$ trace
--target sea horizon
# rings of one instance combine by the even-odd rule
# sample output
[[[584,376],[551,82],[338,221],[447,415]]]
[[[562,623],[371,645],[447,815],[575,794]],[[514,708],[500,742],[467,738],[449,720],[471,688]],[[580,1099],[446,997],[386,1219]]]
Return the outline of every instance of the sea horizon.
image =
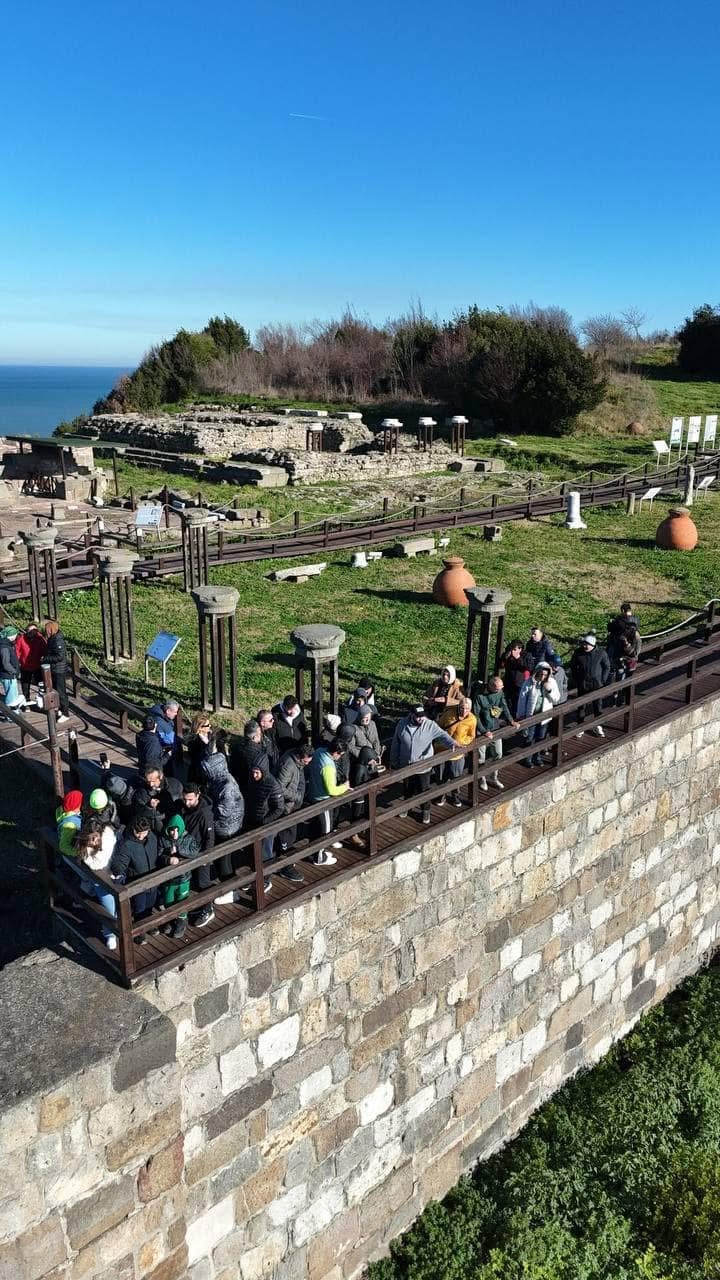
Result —
[[[51,434],[61,422],[70,421],[79,415],[89,413],[97,400],[108,394],[121,374],[128,371],[131,366],[113,365],[95,365],[7,362],[0,362],[0,434],[22,434],[43,437]]]

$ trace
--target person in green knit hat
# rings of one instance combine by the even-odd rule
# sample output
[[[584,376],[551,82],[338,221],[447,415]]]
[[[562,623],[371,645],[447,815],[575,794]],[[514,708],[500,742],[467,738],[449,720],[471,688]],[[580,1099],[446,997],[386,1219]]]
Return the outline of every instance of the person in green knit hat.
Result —
[[[183,816],[175,815],[168,819],[160,843],[160,861],[167,866],[181,865],[182,861],[195,857],[200,851],[197,843],[193,837],[187,833]],[[189,896],[191,876],[190,871],[168,882],[163,887],[163,905],[168,908],[181,902]],[[177,940],[184,938],[187,930],[187,914],[185,912],[161,928],[161,932]]]

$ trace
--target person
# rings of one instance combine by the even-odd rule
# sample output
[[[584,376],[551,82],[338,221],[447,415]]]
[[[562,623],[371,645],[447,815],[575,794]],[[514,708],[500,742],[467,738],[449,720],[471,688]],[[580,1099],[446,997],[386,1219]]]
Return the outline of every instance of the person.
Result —
[[[191,836],[196,843],[198,853],[206,853],[212,850],[215,844],[214,818],[210,802],[202,795],[199,782],[189,779],[183,786],[182,798],[177,811],[184,821],[187,834]],[[201,893],[210,888],[214,882],[212,864],[206,864],[196,868],[192,876],[193,887]],[[212,903],[207,903],[190,915],[190,922],[194,927],[203,928],[216,917]],[[231,891],[214,899],[216,904],[233,902],[233,893]]]
[[[317,746],[330,746],[336,739],[342,723],[341,716],[333,713],[327,713],[323,720],[323,726],[318,738]]]
[[[147,808],[151,829],[156,836],[161,835],[168,818],[175,812],[177,804],[182,795],[182,786],[178,780],[167,776],[161,769],[153,768],[146,771],[140,784],[135,791],[134,802],[136,812]]]
[[[155,720],[163,752],[162,767],[167,775],[171,775],[182,758],[182,742],[178,736],[176,723],[180,707],[176,699],[169,699],[151,707],[149,713]]]
[[[0,688],[3,694],[5,705],[9,708],[20,711],[27,703],[20,691],[19,684],[21,673],[20,663],[16,649],[16,643],[19,633],[16,627],[8,626],[0,634]]]
[[[608,626],[607,651],[611,667],[611,678],[617,680],[623,679],[637,668],[641,645],[638,619],[633,615],[632,606],[629,602],[623,602],[617,615],[611,621]]]
[[[240,833],[243,824],[245,809],[243,794],[236,780],[229,771],[228,760],[224,753],[218,749],[218,739],[215,735],[211,740],[211,752],[202,763],[201,770],[203,779],[202,783],[212,807],[216,845],[229,840]],[[215,865],[221,880],[231,879],[236,872],[232,855],[226,852],[220,856]]]
[[[448,733],[457,746],[468,746],[474,742],[477,732],[477,718],[473,711],[470,698],[463,697],[457,705],[442,712],[438,719],[438,725]],[[440,779],[459,778],[465,773],[466,760],[465,754],[451,756],[439,769]],[[450,801],[453,806],[459,808],[463,806],[459,790],[451,792]],[[438,805],[443,806],[447,797],[443,795],[437,801]]]
[[[276,737],[273,713],[267,709],[260,709],[257,714],[256,718],[261,734],[260,744],[268,758],[270,769],[273,773],[279,760],[279,752]]]
[[[382,749],[377,728],[371,707],[366,704],[357,710],[357,720],[353,728],[353,735],[348,744],[350,759],[350,780],[353,786],[359,786],[381,770]]]
[[[138,770],[141,775],[152,769],[162,770],[165,757],[165,753],[157,729],[157,723],[153,715],[148,714],[143,718],[142,728],[136,735],[136,748],[138,759]]]
[[[337,766],[344,753],[344,745],[337,737],[328,744],[320,744],[314,752],[308,773],[308,800],[311,805],[323,800],[347,794],[352,789],[348,781],[339,782]],[[321,836],[331,834],[338,812],[325,809],[313,821],[314,835]],[[314,858],[315,864],[321,866],[335,865],[337,859],[331,851],[324,848],[317,852]],[[332,843],[332,848],[342,848],[342,843],[338,841]]]
[[[360,712],[367,707],[372,715],[376,714],[375,710],[369,702],[366,689],[362,687],[358,687],[353,693],[342,710],[342,720],[344,724],[354,725],[357,723]]]
[[[125,831],[123,838],[117,843],[110,862],[110,872],[113,878],[125,883],[139,879],[156,869],[158,858],[158,842],[156,834],[151,828],[151,821],[146,810],[134,815]],[[149,919],[157,900],[157,888],[151,887],[132,898],[133,917],[137,920]],[[146,945],[148,935],[155,935],[160,931],[153,927],[135,938],[137,945]]]
[[[308,738],[308,731],[302,710],[297,699],[294,695],[290,694],[284,697],[282,702],[273,707],[272,712],[274,723],[275,738],[278,750],[278,759],[295,744],[306,742]]]
[[[313,751],[309,744],[300,742],[296,744],[283,753],[280,759],[277,772],[277,780],[282,792],[284,804],[285,815],[297,814],[304,802],[307,787],[306,772],[313,760]],[[281,831],[277,837],[277,847],[281,856],[287,853],[297,840],[298,828],[296,820],[295,824]],[[299,878],[287,877],[298,883],[305,879],[296,865],[293,869]]]
[[[122,824],[116,803],[103,788],[95,788],[88,797],[87,816],[98,819],[104,827],[108,826],[117,832]]]
[[[607,652],[597,645],[597,637],[593,632],[581,637],[580,643],[572,657],[570,665],[570,677],[576,688],[579,696],[601,689],[608,683],[611,667]],[[592,715],[598,717],[602,714],[602,701],[597,699],[578,708],[577,715],[578,724],[582,725],[590,708]],[[597,724],[591,731],[594,735],[603,738],[605,734],[602,725]],[[576,737],[582,737],[585,731],[581,729]]]
[[[102,776],[103,788],[108,796],[114,803],[117,809],[120,823],[123,827],[128,823],[135,810],[135,789],[129,781],[119,775],[104,771]]]
[[[371,708],[374,716],[378,715],[375,694],[375,687],[373,681],[367,676],[363,676],[358,682],[357,688],[355,692],[347,702],[351,705],[356,694],[360,694],[364,697],[366,702]]]
[[[86,896],[96,899],[110,916],[116,917],[116,905],[114,896],[100,881],[86,873],[99,871],[108,873],[117,840],[117,833],[110,825],[104,824],[100,818],[92,817],[76,833],[73,840],[72,857],[65,859],[79,877],[81,890]],[[118,945],[117,935],[101,922],[101,937],[109,950],[116,950]]]
[[[521,720],[551,709],[559,702],[559,690],[548,662],[538,662],[535,667],[532,676],[522,684],[518,698],[517,719]],[[550,719],[524,729],[525,741],[532,746],[542,742],[547,735]],[[543,762],[542,750],[538,750],[521,762],[527,767],[542,766]]]
[[[68,669],[66,641],[56,620],[48,620],[44,625],[44,631],[46,639],[46,647],[44,661],[49,665],[53,686],[58,695],[60,710],[56,720],[58,724],[66,722],[70,715],[66,681]]]
[[[36,623],[32,622],[27,625],[24,631],[18,633],[15,642],[15,647],[20,666],[20,679],[23,696],[27,703],[30,699],[30,692],[32,683],[39,684],[41,677],[41,665],[45,657],[46,645],[46,640]]]
[[[457,706],[462,696],[462,685],[458,679],[455,667],[447,663],[441,670],[439,677],[430,687],[425,696],[425,707],[427,715],[436,720],[441,712],[452,706]]]
[[[505,725],[519,727],[506,698],[503,679],[497,675],[490,678],[486,692],[477,691],[473,699],[472,708],[477,718],[478,732],[485,735],[478,749],[479,762],[484,763],[487,757],[497,762],[503,757],[503,740],[495,737],[496,731]],[[489,781],[500,790],[504,790],[504,783],[500,780],[497,768],[490,776]],[[488,791],[488,777],[484,776],[479,779],[480,790]]]
[[[250,783],[247,795],[246,829],[254,829],[268,825],[282,817],[285,811],[283,793],[278,781],[267,766],[255,765],[251,771]],[[275,836],[263,836],[261,843],[263,864],[271,862],[275,856],[274,852]],[[283,871],[285,878],[298,882],[303,880],[302,874],[289,867]],[[272,882],[269,876],[264,877],[264,887],[266,894],[272,887]]]
[[[393,768],[399,768],[432,758],[435,742],[441,743],[450,748],[456,747],[453,738],[428,716],[425,706],[418,705],[406,716],[400,719],[395,728],[390,749],[390,763]],[[403,780],[404,796],[409,799],[416,795],[423,795],[431,786],[431,772],[429,767]],[[421,802],[421,817],[423,825],[429,825],[431,820],[430,802]]]
[[[516,639],[511,642],[504,651],[499,664],[499,672],[502,676],[504,692],[507,704],[513,716],[517,715],[517,703],[520,689],[525,681],[530,678],[530,669],[524,651],[522,641]],[[483,693],[481,688],[478,692]]]
[[[159,861],[164,866],[180,866],[183,860],[191,859],[199,853],[199,847],[194,837],[187,832],[183,817],[178,813],[168,819],[159,846]],[[190,894],[191,871],[185,871],[177,878],[164,883],[162,887],[163,906],[167,908],[184,901]],[[183,913],[170,922],[162,926],[160,931],[176,940],[184,939],[187,931],[187,913]]]
[[[73,842],[82,825],[83,792],[78,789],[72,789],[64,795],[62,803],[56,809],[55,813],[56,831],[59,851],[63,856],[73,858]]]
[[[244,726],[241,737],[234,739],[231,745],[229,759],[230,771],[239,785],[242,792],[246,793],[250,780],[250,770],[258,763],[262,768],[264,760],[269,768],[269,761],[262,744],[262,732],[256,719],[249,719]]]
[[[530,636],[524,647],[524,651],[529,669],[534,671],[540,662],[548,663],[551,669],[562,665],[562,661],[544,632],[539,626],[533,626],[530,631]]]
[[[189,737],[187,743],[187,775],[189,779],[200,781],[202,776],[201,769],[202,763],[210,753],[210,742],[212,735],[212,726],[206,712],[197,712],[192,720]]]

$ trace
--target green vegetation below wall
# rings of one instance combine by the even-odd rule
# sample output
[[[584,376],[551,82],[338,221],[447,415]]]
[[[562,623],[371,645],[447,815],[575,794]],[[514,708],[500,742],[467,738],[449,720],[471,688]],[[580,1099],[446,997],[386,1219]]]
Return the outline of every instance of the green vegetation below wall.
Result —
[[[392,1258],[370,1266],[370,1280],[610,1280],[712,1280],[720,1275],[720,971],[716,967],[689,981],[657,1008],[591,1072],[573,1082],[535,1115],[519,1138],[458,1185],[442,1203],[431,1204],[411,1230],[392,1245]]]

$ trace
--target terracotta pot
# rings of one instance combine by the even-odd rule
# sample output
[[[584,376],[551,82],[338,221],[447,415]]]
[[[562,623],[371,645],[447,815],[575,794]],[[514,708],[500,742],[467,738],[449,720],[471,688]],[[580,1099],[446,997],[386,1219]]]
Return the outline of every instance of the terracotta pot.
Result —
[[[447,607],[467,606],[468,602],[463,589],[477,586],[474,579],[464,566],[464,560],[458,556],[451,556],[443,560],[444,568],[436,577],[433,583],[432,594],[435,602]]]
[[[672,550],[689,551],[694,549],[698,542],[698,532],[687,508],[679,507],[671,509],[666,517],[657,528],[656,535],[656,543],[659,548]]]

